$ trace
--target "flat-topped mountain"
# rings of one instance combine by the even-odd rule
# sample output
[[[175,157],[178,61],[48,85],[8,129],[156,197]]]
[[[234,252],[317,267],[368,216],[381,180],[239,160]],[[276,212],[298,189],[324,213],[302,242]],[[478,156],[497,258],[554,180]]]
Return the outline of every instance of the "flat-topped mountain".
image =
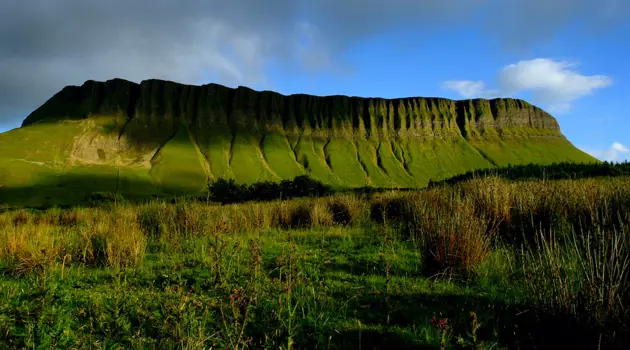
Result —
[[[455,100],[419,97],[391,99],[338,96],[284,95],[268,91],[259,92],[245,87],[231,88],[215,84],[193,86],[158,80],[143,81],[139,84],[119,79],[104,82],[88,81],[81,86],[67,86],[27,117],[20,128],[0,135],[0,201],[38,205],[71,202],[97,191],[118,192],[128,196],[170,194],[200,194],[209,181],[223,177],[246,183],[268,180],[276,181],[306,174],[325,183],[339,187],[423,187],[431,180],[438,180],[474,169],[533,162],[543,164],[562,161],[591,162],[596,160],[574,147],[562,134],[555,118],[541,109],[519,99],[493,99]]]

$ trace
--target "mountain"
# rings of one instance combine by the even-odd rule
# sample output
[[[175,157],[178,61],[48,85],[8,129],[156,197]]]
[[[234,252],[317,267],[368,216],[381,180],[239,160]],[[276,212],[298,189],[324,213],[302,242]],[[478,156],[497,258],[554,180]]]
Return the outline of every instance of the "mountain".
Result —
[[[408,98],[392,99],[333,96],[320,97],[301,94],[287,96],[268,91],[259,92],[245,87],[231,88],[215,84],[193,86],[158,80],[146,80],[139,84],[119,79],[104,82],[88,81],[81,86],[65,87],[27,117],[20,128],[0,134],[0,200],[16,205],[44,205],[74,203],[94,192],[119,192],[129,198],[165,194],[201,194],[208,182],[221,177],[233,178],[242,183],[286,179],[305,174],[336,187],[423,187],[431,180],[438,180],[474,169],[533,162],[542,164],[562,161],[589,162],[597,161],[573,146],[562,134],[555,118],[541,109],[519,99],[480,99],[456,101],[442,98]]]

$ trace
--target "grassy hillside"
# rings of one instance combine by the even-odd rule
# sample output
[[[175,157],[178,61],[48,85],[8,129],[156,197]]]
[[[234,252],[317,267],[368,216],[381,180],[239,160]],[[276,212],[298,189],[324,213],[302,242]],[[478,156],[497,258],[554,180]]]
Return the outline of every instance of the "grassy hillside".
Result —
[[[207,168],[205,159],[202,154],[198,151],[196,145],[185,128],[181,127],[173,137],[157,151],[151,162],[151,166],[150,175],[154,180],[157,186],[166,190],[174,194],[181,193],[200,193],[205,190],[208,176],[206,169]]]
[[[120,79],[102,83],[88,82],[80,87],[67,87],[27,117],[22,128],[0,134],[0,200],[13,205],[72,204],[96,191],[117,192],[130,197],[176,194],[200,194],[207,182],[220,178],[232,178],[241,183],[290,179],[303,174],[338,188],[370,186],[383,188],[402,187],[423,187],[429,183],[474,170],[510,164],[568,162],[593,162],[597,160],[575,148],[562,134],[554,118],[538,108],[523,101],[506,99],[457,101],[435,98],[379,99],[338,96],[322,97],[302,95],[285,96],[271,92],[258,92],[245,88],[231,89],[213,84],[198,87],[153,80],[135,84]]]

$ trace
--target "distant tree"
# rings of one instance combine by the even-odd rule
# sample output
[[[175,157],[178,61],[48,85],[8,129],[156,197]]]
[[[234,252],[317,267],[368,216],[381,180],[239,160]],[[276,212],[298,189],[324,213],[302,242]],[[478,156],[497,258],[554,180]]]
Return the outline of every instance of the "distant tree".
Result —
[[[2,211],[1,209],[5,204],[3,199],[3,195],[1,194],[3,194],[2,189],[3,191],[4,184],[0,184],[0,211]]]
[[[246,186],[237,184],[234,179],[229,179],[220,178],[208,186],[208,190],[211,198],[224,204],[229,203],[241,202],[248,200],[247,195],[248,190],[247,190]]]
[[[331,188],[307,176],[303,175],[297,177],[292,180],[283,180],[279,183],[268,181],[258,182],[248,186],[243,184],[237,184],[234,179],[220,179],[208,185],[208,195],[211,199],[225,204],[249,201],[253,200],[266,201],[277,199],[286,199],[295,197],[318,196],[325,195],[332,192]]]
[[[443,180],[439,183],[451,184],[476,177],[497,176],[512,180],[543,179],[572,179],[593,177],[600,176],[630,176],[630,163],[626,162],[622,163],[617,163],[603,162],[601,163],[557,163],[545,165],[537,164],[511,165],[501,168],[496,168],[472,171]]]
[[[274,182],[268,181],[254,183],[249,186],[249,195],[252,199],[259,200],[267,201],[275,199],[281,197],[281,188],[279,184]]]
[[[124,202],[123,196],[117,193],[107,192],[95,192],[88,196],[87,200],[90,205],[95,206],[104,205],[114,203],[119,203]]]

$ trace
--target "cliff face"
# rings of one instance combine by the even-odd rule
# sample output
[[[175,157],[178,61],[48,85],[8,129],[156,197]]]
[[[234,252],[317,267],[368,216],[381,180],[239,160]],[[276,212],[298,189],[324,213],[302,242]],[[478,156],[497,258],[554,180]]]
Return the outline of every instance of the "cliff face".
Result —
[[[480,99],[456,101],[442,98],[411,98],[391,99],[332,96],[321,97],[300,94],[287,96],[268,91],[258,92],[245,87],[231,88],[215,84],[193,86],[158,80],[149,80],[136,84],[119,78],[105,82],[88,81],[81,86],[68,86],[54,96],[25,119],[22,125],[27,126],[36,122],[86,118],[92,115],[105,115],[120,114],[125,115],[127,126],[123,131],[140,140],[149,139],[174,133],[180,124],[199,130],[216,126],[224,126],[234,131],[248,132],[315,133],[326,137],[330,134],[369,137],[388,136],[451,137],[460,135],[469,138],[488,136],[500,136],[507,137],[515,135],[562,137],[557,120],[544,111],[524,101],[515,99]]]

